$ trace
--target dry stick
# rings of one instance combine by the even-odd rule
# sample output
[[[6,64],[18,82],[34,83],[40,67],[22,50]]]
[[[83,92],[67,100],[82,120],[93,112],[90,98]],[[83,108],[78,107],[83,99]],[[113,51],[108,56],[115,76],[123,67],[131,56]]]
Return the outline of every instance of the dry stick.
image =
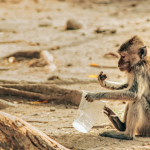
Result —
[[[52,139],[45,134],[41,131],[38,130],[34,127],[25,121],[9,114],[0,111],[0,148],[5,149],[21,149],[28,150],[30,149],[35,150],[39,149],[46,150],[70,150],[68,149]]]
[[[0,44],[7,44],[12,43],[16,43],[25,42],[21,40],[14,40],[12,41],[1,41]]]
[[[7,67],[0,67],[0,71],[8,71],[10,69]]]
[[[95,83],[99,82],[95,79],[89,79],[85,80],[87,79],[84,80],[75,78],[65,78],[67,79],[53,80],[44,81],[38,82],[40,81],[34,81],[20,80],[13,79],[13,80],[0,79],[0,83],[7,84],[18,84],[22,83],[31,84],[57,84],[61,85],[66,84],[79,84],[77,83],[84,84]]]

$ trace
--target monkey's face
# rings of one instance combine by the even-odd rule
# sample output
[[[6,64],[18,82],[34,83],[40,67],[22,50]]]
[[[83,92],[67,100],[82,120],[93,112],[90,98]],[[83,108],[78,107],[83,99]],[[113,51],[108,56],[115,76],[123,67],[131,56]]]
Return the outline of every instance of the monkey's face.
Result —
[[[118,53],[120,54],[120,58],[118,64],[118,68],[119,66],[120,71],[128,71],[128,70],[130,67],[130,62],[129,57],[127,52],[120,52],[122,53]]]
[[[146,55],[147,55],[147,50],[146,46],[145,46],[141,47],[142,48],[132,50],[130,49],[127,51],[119,52],[120,56],[120,59],[118,63],[118,68],[119,66],[120,71],[128,71],[128,73],[131,69],[131,67],[132,67],[136,64],[141,60],[144,60]]]
[[[120,55],[120,59],[118,63],[118,68],[119,66],[120,71],[128,71],[129,72],[130,71],[132,66],[133,66],[139,62],[141,60],[139,55],[138,52],[132,53],[130,53],[126,51],[127,52],[123,52],[119,53]]]

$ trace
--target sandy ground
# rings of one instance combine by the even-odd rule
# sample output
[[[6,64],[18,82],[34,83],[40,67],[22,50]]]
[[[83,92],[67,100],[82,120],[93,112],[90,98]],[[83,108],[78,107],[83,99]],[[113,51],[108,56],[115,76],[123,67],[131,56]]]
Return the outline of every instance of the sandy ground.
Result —
[[[117,58],[104,59],[103,55],[108,52],[116,52],[122,42],[130,38],[136,34],[142,37],[149,47],[150,17],[150,1],[148,0],[143,1],[133,0],[129,1],[125,0],[120,1],[114,0],[48,0],[0,0],[0,47],[1,57],[17,51],[30,50],[46,50],[54,56],[57,69],[54,71],[48,71],[43,68],[36,67],[30,68],[27,60],[19,63],[8,64],[4,62],[1,62],[1,66],[11,68],[7,71],[0,71],[0,79],[6,79],[33,80],[42,81],[47,80],[48,76],[56,75],[60,77],[72,77],[86,79],[88,75],[94,74],[98,75],[101,70],[106,73],[109,79],[115,81],[122,81],[124,78],[123,74],[117,69],[99,68],[90,67],[90,63],[96,63],[103,66],[117,66]],[[110,123],[107,117],[102,114],[90,132],[86,134],[80,133],[73,128],[72,123],[79,114],[77,106],[66,104],[61,104],[49,103],[37,105],[33,105],[29,104],[29,99],[7,96],[1,96],[1,98],[13,101],[20,101],[24,100],[24,103],[19,103],[17,108],[7,108],[2,111],[4,111],[21,118],[25,120],[44,132],[57,141],[68,148],[75,150],[91,150],[114,149],[118,150],[123,149],[150,149],[150,138],[139,137],[131,141],[122,140],[100,137],[99,133],[105,130],[110,130],[114,127],[109,126]],[[92,83],[90,84],[61,85],[61,87],[71,89],[95,91],[105,90],[96,83]],[[65,31],[66,21],[72,17],[83,24],[83,29],[78,30]],[[112,108],[121,116],[125,107],[125,104],[118,102],[109,102],[108,106]],[[94,31],[98,26],[102,29],[117,30],[114,34],[108,31],[104,33],[94,33]],[[45,23],[49,25],[45,28],[40,25]],[[52,48],[57,46],[61,47],[56,50],[52,50]],[[104,123],[108,124],[104,128],[100,125]],[[52,107],[55,111],[50,111]]]

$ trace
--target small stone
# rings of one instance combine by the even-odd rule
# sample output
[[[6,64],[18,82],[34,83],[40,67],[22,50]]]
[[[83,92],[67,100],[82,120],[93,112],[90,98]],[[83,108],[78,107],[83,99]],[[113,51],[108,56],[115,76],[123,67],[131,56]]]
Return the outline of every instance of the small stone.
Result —
[[[54,46],[56,47],[51,47],[50,50],[56,50],[60,49],[60,46]]]
[[[134,4],[129,5],[132,7],[136,7],[138,5],[134,3]]]
[[[118,31],[115,29],[114,29],[110,31],[113,35],[114,34]]]
[[[150,22],[150,19],[146,19],[147,22]]]
[[[52,26],[52,25],[51,21],[47,20],[44,20],[39,23],[39,27],[47,27]]]
[[[84,36],[87,34],[83,33],[80,35]]]
[[[82,28],[82,24],[79,22],[73,19],[69,19],[66,24],[66,29],[69,30],[74,30],[81,29]]]
[[[121,28],[124,28],[124,25],[120,25]]]
[[[70,63],[66,65],[69,67],[73,65]]]
[[[51,16],[47,16],[47,19],[52,20]]]
[[[120,46],[117,42],[115,46],[115,47],[119,47]]]
[[[51,106],[50,111],[55,111],[56,110],[53,106],[52,108]]]
[[[93,31],[96,33],[105,33],[107,31],[105,29],[101,29],[100,27],[97,28]]]

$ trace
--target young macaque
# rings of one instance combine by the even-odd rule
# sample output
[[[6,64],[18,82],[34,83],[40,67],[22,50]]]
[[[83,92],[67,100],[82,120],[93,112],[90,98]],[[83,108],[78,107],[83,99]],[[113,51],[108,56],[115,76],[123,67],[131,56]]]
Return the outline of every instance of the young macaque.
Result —
[[[102,133],[100,133],[100,136],[129,140],[132,140],[136,134],[143,136],[149,136],[150,134],[150,65],[147,59],[147,49],[142,40],[136,35],[121,45],[121,46],[118,51],[120,55],[120,59],[118,63],[118,68],[122,71],[126,72],[127,78],[127,82],[125,83],[120,83],[108,81],[106,80],[107,76],[101,72],[98,77],[99,82],[102,87],[106,87],[107,89],[111,89],[112,91],[101,92],[97,93],[90,93],[85,96],[86,100],[90,102],[92,102],[96,100],[111,100],[126,101],[128,102],[124,113],[124,117],[123,122],[119,119],[117,115],[109,108],[108,107],[104,107],[104,113],[108,116],[110,120],[118,131],[113,130],[111,131],[106,131]]]

